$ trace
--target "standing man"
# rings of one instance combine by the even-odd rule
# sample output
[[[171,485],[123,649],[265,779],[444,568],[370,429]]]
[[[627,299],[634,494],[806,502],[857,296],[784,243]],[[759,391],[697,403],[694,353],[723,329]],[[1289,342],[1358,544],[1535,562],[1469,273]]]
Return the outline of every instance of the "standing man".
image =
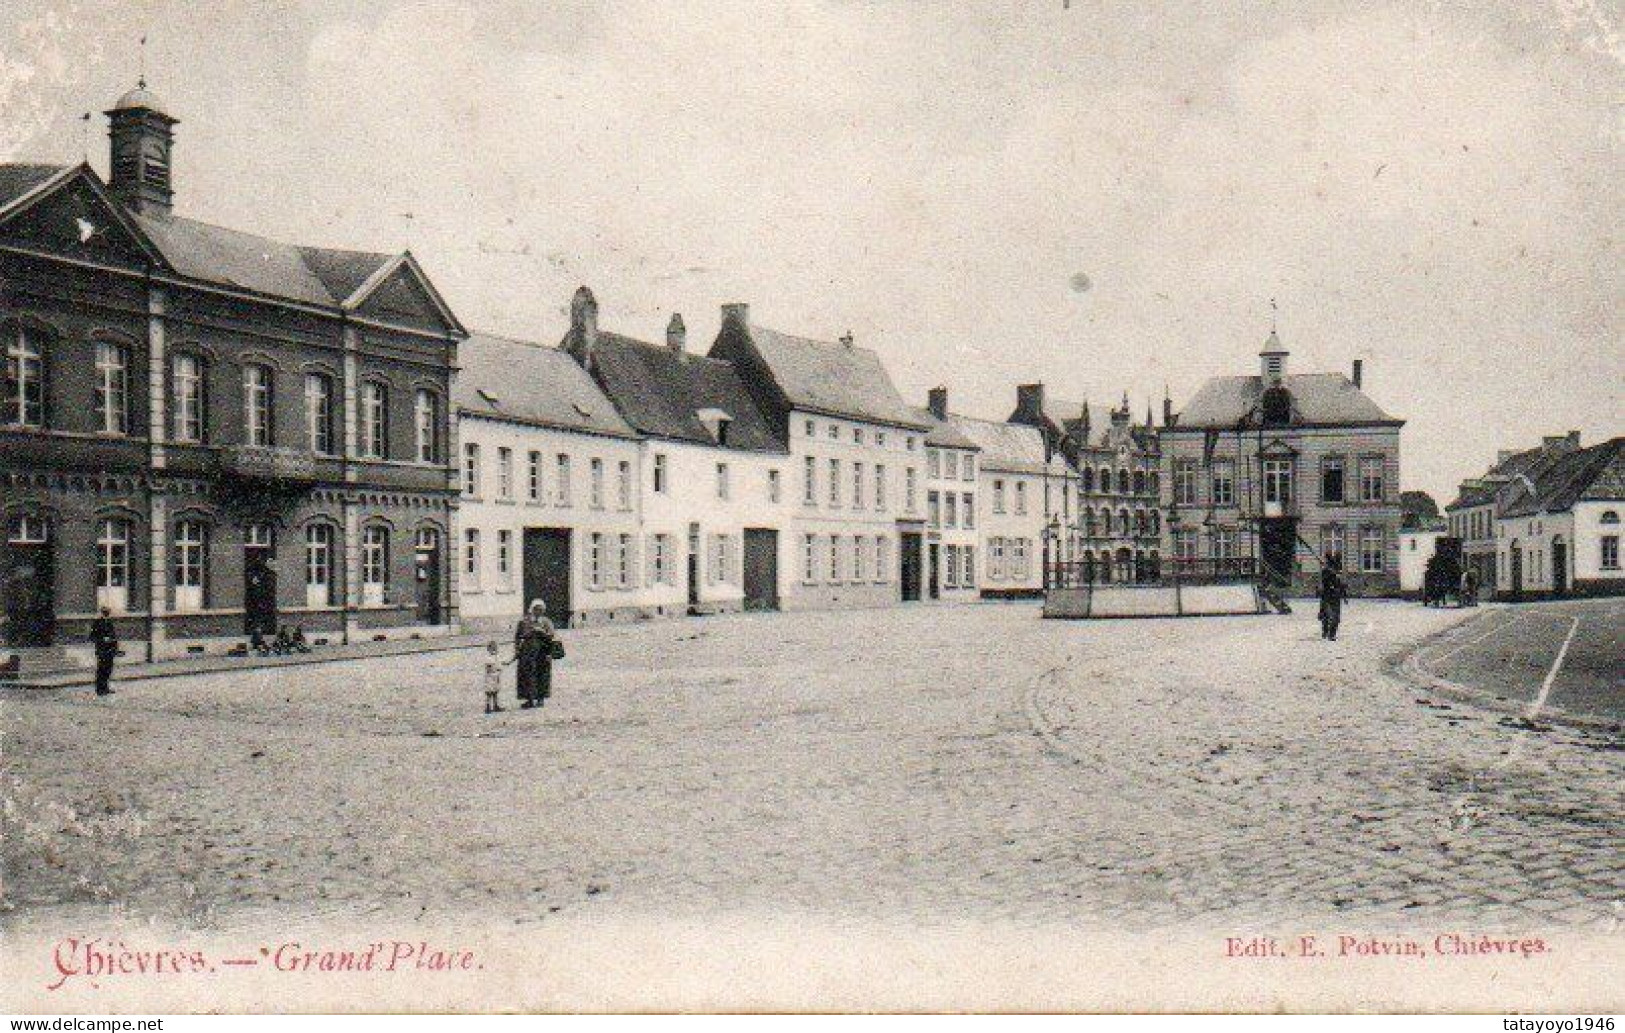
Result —
[[[1322,627],[1322,637],[1335,642],[1340,621],[1342,600],[1346,592],[1341,570],[1341,557],[1334,552],[1328,552],[1322,564],[1320,587],[1319,616]]]
[[[111,695],[113,691],[110,686],[115,659],[118,654],[118,640],[115,624],[111,617],[110,607],[102,606],[91,627],[90,640],[94,647],[96,662],[96,694],[100,696]]]

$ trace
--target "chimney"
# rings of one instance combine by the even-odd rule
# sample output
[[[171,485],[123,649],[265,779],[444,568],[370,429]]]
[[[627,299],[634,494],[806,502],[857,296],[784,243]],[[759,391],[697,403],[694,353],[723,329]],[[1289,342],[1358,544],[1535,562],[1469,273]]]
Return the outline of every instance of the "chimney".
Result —
[[[749,326],[749,305],[745,303],[726,303],[721,306],[722,323],[726,325],[731,322],[737,323],[741,328]]]
[[[946,420],[948,415],[948,409],[947,390],[945,386],[937,386],[928,391],[928,407],[933,416],[940,420]]]
[[[1352,369],[1352,380],[1353,386],[1357,389],[1362,388],[1363,378],[1363,360],[1357,358],[1353,360]]]
[[[582,366],[590,370],[594,367],[595,352],[598,336],[598,307],[595,297],[589,288],[583,284],[574,294],[571,304],[571,332],[574,355]]]
[[[668,349],[681,354],[685,350],[686,334],[686,328],[680,313],[674,312],[668,324],[666,334]]]
[[[848,331],[839,338],[841,345],[850,351],[854,346],[854,338],[851,332]]]
[[[156,96],[147,90],[144,78],[136,88],[124,94],[106,114],[110,124],[110,190],[117,199],[133,211],[169,214],[172,204],[171,157],[175,119],[169,116]]]
[[[1286,375],[1286,363],[1288,352],[1281,344],[1276,332],[1272,330],[1260,354],[1261,362],[1261,376],[1265,388],[1281,387]]]
[[[1578,430],[1569,430],[1567,437],[1568,443],[1572,446],[1576,448],[1580,447],[1581,441],[1581,432]]]

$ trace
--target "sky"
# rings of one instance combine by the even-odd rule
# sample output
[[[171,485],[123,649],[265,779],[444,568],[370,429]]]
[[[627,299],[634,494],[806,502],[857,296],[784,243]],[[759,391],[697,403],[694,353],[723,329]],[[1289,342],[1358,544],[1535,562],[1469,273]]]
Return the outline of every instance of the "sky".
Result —
[[[692,348],[709,347],[723,302],[748,301],[756,323],[829,340],[847,331],[881,355],[908,400],[945,384],[954,410],[1000,420],[1010,415],[1016,383],[1042,381],[1059,397],[1160,406],[1166,388],[1178,409],[1209,376],[1254,373],[1273,318],[1295,371],[1344,371],[1363,358],[1368,393],[1405,425],[1401,482],[1445,500],[1501,450],[1578,428],[1588,443],[1621,432],[1625,294],[1625,35],[1617,6],[1580,0],[1456,3],[927,2],[627,0],[189,3],[7,0],[0,12],[0,160],[79,161],[87,152],[83,112],[103,112],[144,71],[176,118],[176,213],[305,244],[414,252],[466,326],[551,343],[564,334],[569,295],[584,282],[597,294],[603,326],[659,342],[672,310],[683,312]],[[106,174],[105,119],[91,120],[87,156]]]

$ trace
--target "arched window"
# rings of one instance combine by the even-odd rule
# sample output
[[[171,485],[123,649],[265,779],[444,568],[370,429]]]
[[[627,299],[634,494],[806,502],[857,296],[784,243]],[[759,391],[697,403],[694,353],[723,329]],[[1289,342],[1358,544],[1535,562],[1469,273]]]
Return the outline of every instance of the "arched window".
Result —
[[[333,524],[317,522],[308,525],[305,534],[305,565],[306,603],[307,607],[322,608],[334,605],[334,593],[336,562],[335,549],[336,533]]]
[[[1083,512],[1084,526],[1085,537],[1094,537],[1096,534],[1096,516],[1093,508],[1085,508]]]
[[[417,460],[423,463],[436,463],[441,461],[440,430],[440,397],[432,391],[419,388],[416,393],[415,414]]]
[[[1132,528],[1130,511],[1126,508],[1119,510],[1118,525],[1118,532],[1120,536],[1130,536],[1132,533]]]
[[[1117,477],[1118,492],[1121,494],[1129,494],[1131,489],[1131,484],[1130,475],[1127,469],[1119,469]]]
[[[196,353],[177,352],[172,359],[172,384],[173,434],[175,442],[198,443],[204,440],[205,385],[204,362]]]
[[[1082,490],[1086,493],[1092,493],[1094,490],[1094,473],[1092,468],[1085,467],[1082,471]]]
[[[388,386],[378,381],[368,381],[363,386],[361,416],[361,453],[365,458],[388,459]]]
[[[389,528],[381,524],[371,524],[363,528],[361,544],[362,599],[363,605],[378,606],[385,604],[389,580]]]
[[[108,518],[99,520],[96,555],[97,584],[96,599],[98,608],[105,607],[116,613],[127,612],[129,604],[131,530],[129,521],[119,518]]]
[[[1149,515],[1150,525],[1150,533],[1154,535],[1160,534],[1160,514],[1158,510],[1152,510]]]
[[[1113,484],[1111,470],[1107,467],[1102,466],[1099,470],[1098,480],[1099,490],[1103,494],[1111,492]]]
[[[177,612],[194,612],[204,609],[206,594],[205,573],[208,562],[208,527],[198,520],[183,520],[176,524],[173,548],[174,588],[174,607]]]
[[[334,430],[334,403],[335,393],[333,376],[320,372],[308,372],[305,377],[305,411],[308,445],[311,451],[320,455],[331,455],[335,453]]]
[[[248,364],[243,370],[244,440],[247,445],[257,447],[267,447],[273,444],[274,434],[273,403],[273,371],[269,366],[258,364]]]
[[[95,405],[98,427],[102,433],[122,435],[128,433],[129,426],[128,397],[129,351],[124,345],[108,341],[98,341],[96,348],[96,372]]]
[[[1146,489],[1146,475],[1144,470],[1136,470],[1133,475],[1133,480],[1134,492],[1137,494],[1143,494]]]
[[[44,359],[45,344],[44,335],[34,329],[15,323],[7,327],[5,333],[6,359],[4,389],[4,416],[0,421],[7,425],[31,427],[44,427],[45,374]]]
[[[1599,522],[1604,525],[1616,525],[1620,523],[1620,518],[1618,512],[1613,510],[1602,512]]]

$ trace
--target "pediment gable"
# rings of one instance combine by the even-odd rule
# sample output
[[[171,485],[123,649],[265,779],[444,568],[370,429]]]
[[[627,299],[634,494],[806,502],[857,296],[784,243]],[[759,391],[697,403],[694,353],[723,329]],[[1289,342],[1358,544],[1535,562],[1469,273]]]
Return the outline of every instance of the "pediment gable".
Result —
[[[107,195],[98,182],[82,170],[0,216],[0,242],[87,262],[123,268],[142,269],[149,263],[164,264],[160,253]]]
[[[407,254],[359,288],[349,303],[357,314],[384,322],[439,333],[462,333],[462,328],[411,256]]]

